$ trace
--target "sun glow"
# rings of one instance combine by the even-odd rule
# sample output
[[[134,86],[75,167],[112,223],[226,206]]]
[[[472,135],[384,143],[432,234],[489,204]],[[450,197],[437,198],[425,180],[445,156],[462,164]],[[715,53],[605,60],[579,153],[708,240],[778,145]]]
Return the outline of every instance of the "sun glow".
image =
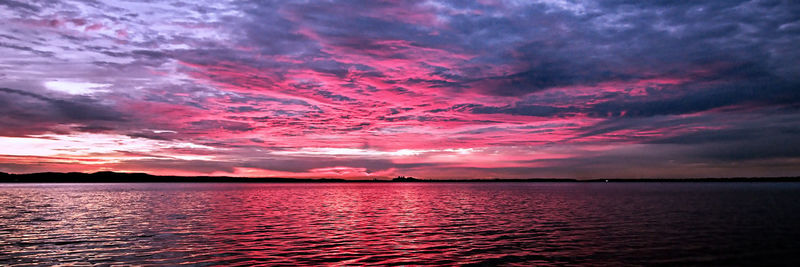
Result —
[[[384,151],[369,149],[339,148],[303,148],[293,151],[276,151],[271,153],[281,155],[296,155],[319,156],[349,156],[366,157],[370,156],[377,157],[405,157],[416,156],[429,153],[452,153],[464,155],[479,151],[479,148],[436,149],[402,149],[390,151]]]
[[[186,155],[164,152],[164,150],[186,148],[216,150],[212,147],[185,142],[155,140],[129,137],[122,135],[86,133],[62,135],[51,134],[37,135],[26,137],[0,137],[0,154],[12,156],[66,157],[71,156],[77,156],[95,159],[104,159],[109,160],[117,158],[147,158],[170,157],[188,160],[211,160],[214,156],[202,155]],[[130,152],[134,154],[124,154]]]
[[[75,95],[85,95],[94,93],[99,92],[106,92],[109,90],[105,88],[112,86],[112,84],[106,84],[86,82],[60,81],[49,81],[44,83],[47,88],[51,90],[70,94]]]

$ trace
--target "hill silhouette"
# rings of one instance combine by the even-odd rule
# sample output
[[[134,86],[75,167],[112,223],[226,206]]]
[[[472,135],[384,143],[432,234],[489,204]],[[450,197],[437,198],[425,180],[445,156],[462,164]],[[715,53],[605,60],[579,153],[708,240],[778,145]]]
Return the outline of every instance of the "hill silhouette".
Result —
[[[103,172],[89,173],[71,172],[67,173],[51,172],[24,174],[16,174],[0,173],[0,182],[5,183],[147,183],[170,182],[227,182],[231,183],[244,182],[299,182],[303,183],[312,182],[341,182],[346,180],[340,179],[328,179],[330,178],[315,179],[277,178],[269,177],[253,178],[218,176],[159,176],[142,173],[128,173],[110,172],[107,171]]]

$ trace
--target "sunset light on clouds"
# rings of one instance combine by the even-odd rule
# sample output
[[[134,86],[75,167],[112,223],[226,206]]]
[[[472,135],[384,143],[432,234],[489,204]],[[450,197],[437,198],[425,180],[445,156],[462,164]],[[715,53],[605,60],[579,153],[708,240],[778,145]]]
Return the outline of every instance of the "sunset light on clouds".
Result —
[[[534,178],[800,176],[800,5],[791,1],[681,1],[670,3],[639,1],[244,1],[43,1],[0,0],[0,172],[22,173],[50,171],[104,171],[145,172],[153,174],[298,177],[379,178],[402,175],[429,178]]]

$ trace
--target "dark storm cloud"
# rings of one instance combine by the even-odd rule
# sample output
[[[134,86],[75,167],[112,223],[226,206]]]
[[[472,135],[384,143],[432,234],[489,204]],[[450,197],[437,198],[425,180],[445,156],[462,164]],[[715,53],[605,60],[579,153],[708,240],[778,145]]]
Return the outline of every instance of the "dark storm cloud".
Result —
[[[92,98],[80,96],[74,97],[67,100],[48,97],[35,93],[19,90],[7,88],[0,88],[0,99],[3,103],[2,107],[3,113],[6,117],[26,118],[34,122],[48,121],[52,122],[65,121],[79,122],[82,121],[114,121],[119,122],[127,120],[124,115]]]
[[[317,44],[303,35],[297,32],[297,24],[286,18],[280,12],[281,8],[276,4],[257,1],[249,2],[245,1],[239,3],[240,7],[247,15],[237,26],[243,37],[243,44],[253,45],[258,47],[258,52],[269,55],[315,55],[319,48]]]
[[[543,117],[566,116],[568,113],[576,111],[574,108],[565,108],[541,105],[517,105],[515,106],[506,106],[502,107],[482,106],[472,107],[469,111],[475,114],[506,114],[513,115],[532,116]]]
[[[606,119],[598,123],[576,129],[577,134],[567,140],[578,140],[587,137],[598,136],[624,130],[630,130],[640,132],[663,132],[667,129],[671,129],[689,127],[727,127],[729,122],[725,121],[727,114],[712,113],[706,115],[682,117],[680,116],[657,116],[647,117],[643,116],[635,117],[614,117]],[[665,137],[659,136],[654,139],[641,137],[629,137],[629,140],[634,140],[644,142],[648,140],[657,140]],[[758,123],[759,118],[748,118],[747,123]],[[742,123],[741,128],[753,127]]]
[[[136,50],[132,51],[133,55],[146,57],[149,58],[158,59],[169,58],[169,55],[165,53],[160,51],[140,50]]]
[[[272,102],[284,105],[295,105],[311,107],[314,106],[304,100],[300,99],[284,98],[272,97],[255,94],[245,94],[241,93],[243,94],[228,95],[226,99],[232,103],[241,103],[258,104],[264,102]]]
[[[27,11],[34,12],[39,12],[40,8],[36,6],[23,2],[12,0],[0,0],[0,5],[5,6],[12,9],[23,9]]]
[[[378,50],[392,50],[391,46],[378,42],[382,40],[412,40],[416,43],[441,46],[446,44],[432,41],[441,39],[429,37],[430,27],[401,21],[397,17],[385,16],[379,16],[382,12],[388,9],[401,9],[416,10],[414,2],[396,3],[373,1],[343,1],[335,2],[317,3],[313,5],[287,5],[286,10],[293,13],[293,17],[300,25],[310,27],[323,36],[325,40],[341,47],[345,47],[356,50],[362,50],[367,53]],[[404,56],[396,53],[390,53],[389,58],[404,58]]]
[[[0,47],[2,47],[19,50],[29,52],[38,55],[46,57],[50,57],[54,55],[54,53],[50,52],[37,50],[31,47],[6,43],[0,42]]]
[[[344,101],[346,102],[357,101],[354,99],[346,96],[335,94],[329,91],[321,90],[317,90],[317,94],[329,99],[337,101]]]
[[[135,138],[142,138],[154,140],[158,140],[165,141],[172,140],[178,137],[181,137],[174,133],[169,132],[167,133],[157,133],[146,131],[142,131],[140,132],[131,132],[126,134],[127,136]]]
[[[83,132],[96,133],[100,133],[112,131],[114,130],[114,128],[106,126],[98,125],[86,125],[82,126],[78,126],[73,128],[74,129]]]
[[[698,86],[678,96],[655,94],[646,96],[634,97],[622,97],[593,105],[585,110],[590,116],[605,117],[609,116],[614,117],[620,116],[631,117],[666,115],[675,115],[699,112],[722,107],[738,105],[747,105],[751,107],[760,106],[764,107],[789,105],[790,106],[800,104],[800,83],[791,83],[775,77],[743,81],[728,84],[709,86]],[[670,93],[673,94],[681,89],[677,89]]]
[[[526,116],[551,117],[562,117],[582,113],[592,117],[647,117],[665,115],[676,115],[700,112],[727,106],[744,105],[748,107],[797,106],[800,102],[800,83],[789,81],[780,77],[771,76],[757,77],[743,73],[738,73],[736,82],[713,80],[691,85],[678,85],[651,91],[647,95],[637,96],[632,96],[624,94],[612,94],[604,98],[598,97],[594,100],[606,100],[593,104],[583,105],[573,102],[574,106],[566,107],[543,104],[532,104],[521,101],[509,106],[485,106],[478,104],[463,104],[454,106],[449,109],[438,109],[427,111],[434,113],[450,110],[480,114],[504,114]]]
[[[0,88],[0,127],[0,135],[13,136],[21,136],[56,131],[59,125],[72,123],[83,124],[87,131],[97,131],[111,127],[111,125],[127,121],[128,117],[111,107],[104,105],[93,99],[85,97],[73,97],[67,100],[48,97],[35,93],[7,88]]]
[[[786,64],[775,64],[783,61],[783,56],[774,55],[774,49],[789,51],[790,42],[781,40],[798,40],[798,35],[790,36],[777,32],[779,27],[797,20],[800,16],[784,10],[797,10],[797,5],[784,3],[773,6],[729,1],[712,2],[683,2],[679,5],[659,5],[615,3],[606,3],[597,10],[578,15],[568,13],[540,14],[534,17],[552,17],[552,23],[544,23],[535,28],[545,28],[548,32],[543,36],[534,31],[521,28],[517,31],[504,33],[506,37],[515,36],[522,40],[529,39],[525,44],[508,49],[505,53],[522,71],[503,76],[496,76],[468,82],[490,94],[509,96],[531,93],[554,87],[581,85],[591,86],[608,81],[628,81],[667,76],[693,79],[696,72],[712,72],[707,74],[718,81],[737,82],[750,78],[752,74],[767,75],[788,78],[782,70]],[[726,69],[712,69],[721,65],[750,65],[751,71],[744,76]],[[485,29],[465,22],[464,31],[477,31]],[[527,10],[532,14],[537,14],[535,10]],[[797,52],[789,52],[793,58]],[[696,81],[689,81],[688,86]]]
[[[718,167],[727,166],[734,168],[738,165],[743,168],[747,162],[757,162],[764,166],[774,163],[780,169],[796,170],[782,162],[800,157],[800,126],[795,122],[799,119],[795,113],[777,110],[769,110],[741,116],[733,121],[723,113],[713,113],[705,115],[685,118],[666,116],[627,118],[611,119],[579,130],[580,134],[572,139],[611,134],[623,130],[658,134],[654,136],[627,137],[618,141],[625,142],[638,141],[638,147],[627,149],[618,149],[594,155],[583,155],[578,158],[557,161],[567,169],[573,166],[585,169],[590,169],[607,163],[624,161],[628,163],[637,162],[645,166],[659,166],[668,161],[675,168],[685,165],[695,169],[699,164]],[[680,129],[676,135],[662,129]]]
[[[204,132],[216,130],[223,130],[235,132],[243,132],[250,131],[256,128],[247,123],[234,121],[218,120],[201,120],[199,121],[194,121],[190,123],[190,129],[199,131]]]
[[[249,112],[262,111],[263,109],[258,108],[250,106],[235,106],[233,107],[228,107],[227,110],[228,112],[233,113],[245,113]]]
[[[732,123],[728,123],[727,128],[690,132],[682,134],[652,139],[644,143],[650,144],[669,145],[683,145],[693,147],[692,156],[722,161],[728,161],[732,162],[744,160],[787,158],[795,158],[800,157],[800,126],[796,122],[799,116],[789,113],[778,113],[773,111],[769,114],[759,114],[763,117],[756,120],[758,127],[752,127],[754,121],[744,118]]]

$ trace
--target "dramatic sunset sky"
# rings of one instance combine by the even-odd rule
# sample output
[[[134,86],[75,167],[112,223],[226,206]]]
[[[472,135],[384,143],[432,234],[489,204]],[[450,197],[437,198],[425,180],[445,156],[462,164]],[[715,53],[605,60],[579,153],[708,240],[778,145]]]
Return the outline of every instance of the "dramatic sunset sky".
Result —
[[[18,173],[49,171],[125,171],[158,174],[198,175],[363,178],[403,175],[427,178],[632,177],[800,176],[800,4],[796,1],[581,1],[559,0],[521,1],[224,1],[128,1],[0,0],[0,171]]]

